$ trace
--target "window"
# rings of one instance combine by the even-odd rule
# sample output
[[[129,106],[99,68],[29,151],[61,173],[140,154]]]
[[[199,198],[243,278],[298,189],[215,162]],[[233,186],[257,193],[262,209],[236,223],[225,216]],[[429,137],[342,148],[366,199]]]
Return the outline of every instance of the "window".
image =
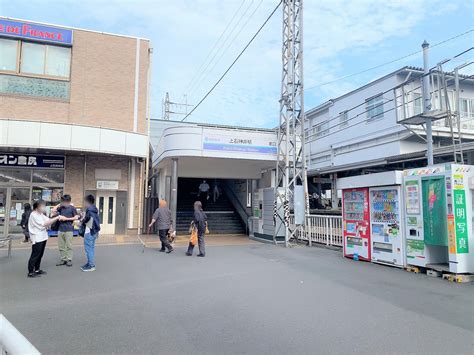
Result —
[[[329,122],[327,121],[317,125],[313,130],[315,134],[317,137],[327,135],[329,132]]]
[[[53,46],[47,46],[46,74],[50,76],[65,77],[69,77],[70,71],[70,66],[71,52],[70,48],[65,47]]]
[[[5,39],[0,39],[0,70],[11,71],[15,71],[16,73],[17,67],[18,54],[17,56],[18,49],[18,41]]]
[[[367,100],[366,101],[367,120],[373,120],[383,118],[383,95],[381,94],[379,95],[374,97]]]
[[[25,42],[22,44],[21,61],[21,72],[29,74],[44,74],[45,62],[45,58],[46,46],[41,44],[37,44]]]
[[[341,112],[339,116],[339,127],[344,127],[348,125],[348,111],[343,111],[345,112]]]
[[[64,183],[64,171],[62,170],[34,170],[33,173],[33,182],[42,183],[60,183],[60,184]]]
[[[422,95],[419,93],[413,93],[413,103],[414,115],[417,115],[422,113],[423,111],[423,104]]]
[[[28,74],[59,78],[69,78],[70,74],[71,52],[71,48],[59,46],[4,39],[0,39],[0,71],[5,71],[30,75]]]

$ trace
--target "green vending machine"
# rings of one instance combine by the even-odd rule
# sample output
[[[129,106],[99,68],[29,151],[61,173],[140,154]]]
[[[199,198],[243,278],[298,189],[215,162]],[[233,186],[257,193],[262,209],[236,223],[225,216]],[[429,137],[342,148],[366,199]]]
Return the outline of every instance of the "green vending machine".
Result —
[[[404,170],[403,186],[405,198],[406,258],[407,264],[430,268],[440,271],[448,271],[454,273],[474,273],[473,203],[474,165],[443,164],[423,168]]]

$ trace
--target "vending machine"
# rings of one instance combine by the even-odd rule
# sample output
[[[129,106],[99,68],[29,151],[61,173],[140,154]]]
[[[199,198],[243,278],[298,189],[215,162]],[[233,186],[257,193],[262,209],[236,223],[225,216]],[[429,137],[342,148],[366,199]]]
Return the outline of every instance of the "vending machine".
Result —
[[[407,264],[430,268],[440,271],[447,271],[455,273],[474,273],[473,207],[474,202],[472,181],[474,177],[474,165],[443,164],[424,168],[404,170],[403,186],[405,197],[405,227],[407,232],[406,249]]]
[[[380,173],[368,174],[338,179],[337,186],[343,190],[343,212],[344,256],[353,257],[353,251],[359,252],[359,259],[401,267],[405,266],[405,255],[404,251],[405,241],[403,217],[401,188],[403,175],[401,171],[389,171]],[[354,197],[351,192],[364,192]],[[360,252],[361,248],[364,254],[361,259]],[[357,203],[352,201],[363,201],[363,203]],[[354,215],[355,208],[359,213]]]
[[[370,227],[369,204],[368,197],[369,199],[369,188],[352,188],[350,189],[343,189],[342,195],[343,227],[343,252],[345,257],[353,258],[355,260],[361,260],[370,261]]]
[[[404,247],[404,225],[402,217],[401,202],[401,172],[399,172],[399,177],[399,184],[390,186],[378,187],[372,187],[369,189],[370,199],[370,211],[371,216],[370,220],[371,240],[371,258],[373,262],[387,264],[402,267],[405,265]]]

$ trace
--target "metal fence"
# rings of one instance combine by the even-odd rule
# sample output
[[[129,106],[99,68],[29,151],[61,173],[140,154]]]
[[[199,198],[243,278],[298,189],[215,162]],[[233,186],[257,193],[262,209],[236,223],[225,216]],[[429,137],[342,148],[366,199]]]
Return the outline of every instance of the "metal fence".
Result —
[[[307,228],[306,233],[298,232],[297,237],[299,239],[308,241],[310,244],[315,243],[331,246],[343,247],[343,237],[342,218],[341,216],[321,215],[306,215]],[[294,224],[294,216],[290,215],[290,224]]]

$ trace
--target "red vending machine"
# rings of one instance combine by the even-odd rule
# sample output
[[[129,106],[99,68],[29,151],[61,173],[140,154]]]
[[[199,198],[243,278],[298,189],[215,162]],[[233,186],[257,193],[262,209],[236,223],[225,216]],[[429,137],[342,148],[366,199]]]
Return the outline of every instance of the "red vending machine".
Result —
[[[369,201],[369,188],[342,189],[343,223],[344,247],[343,251],[345,257],[353,258],[355,260],[360,260],[371,261],[370,242],[370,224]]]

